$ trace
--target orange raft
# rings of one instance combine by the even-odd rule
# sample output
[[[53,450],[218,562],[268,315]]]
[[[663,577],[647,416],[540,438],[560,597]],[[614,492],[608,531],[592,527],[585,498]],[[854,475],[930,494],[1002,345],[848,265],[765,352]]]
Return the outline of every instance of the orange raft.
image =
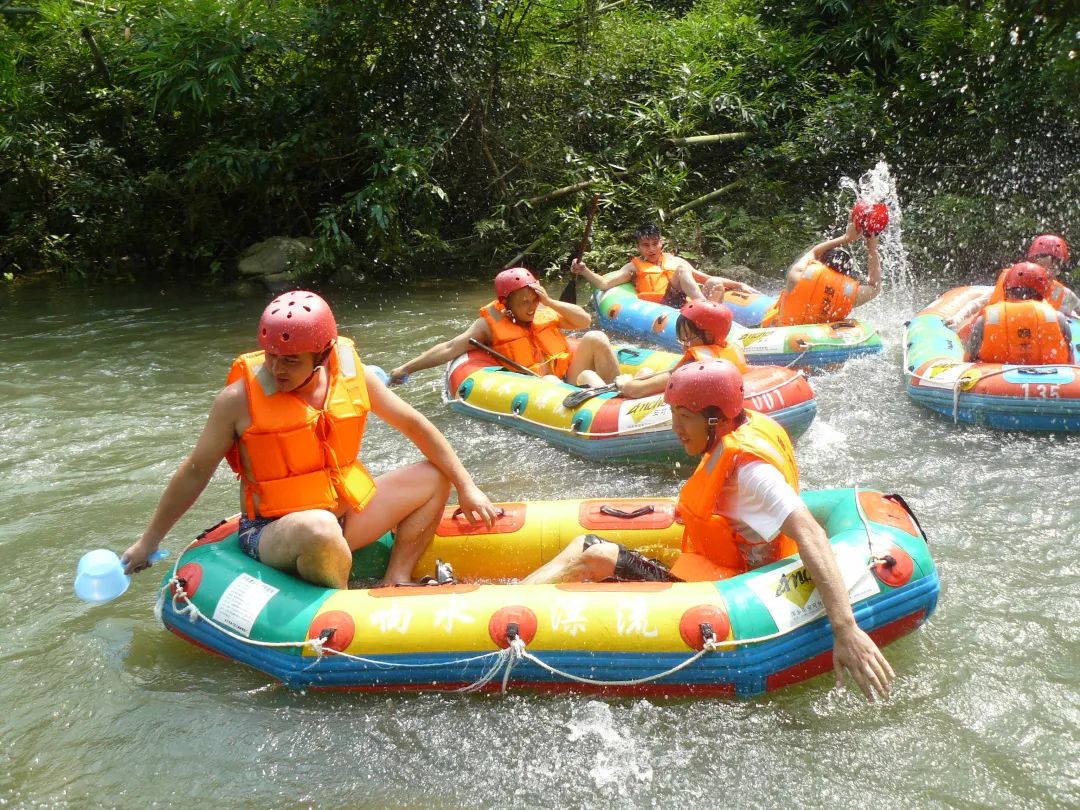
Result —
[[[989,286],[966,286],[948,291],[915,316],[906,326],[904,367],[908,395],[915,401],[939,413],[952,417],[954,423],[982,424],[994,428],[1013,430],[1080,432],[1080,368],[1074,364],[1038,365],[1028,366],[971,361],[967,356],[964,343],[972,323],[988,300],[993,288]],[[1073,358],[1080,350],[1080,321],[1072,320]]]

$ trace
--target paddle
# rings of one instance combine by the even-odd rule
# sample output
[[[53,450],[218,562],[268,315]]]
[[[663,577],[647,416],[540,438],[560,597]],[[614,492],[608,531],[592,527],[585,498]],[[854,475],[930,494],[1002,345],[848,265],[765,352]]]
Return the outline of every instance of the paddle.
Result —
[[[566,396],[562,403],[563,408],[570,409],[576,408],[588,400],[597,396],[617,391],[618,387],[616,383],[611,383],[600,387],[590,388],[583,388],[573,392]],[[666,370],[652,373],[635,379],[642,380],[646,380],[661,374],[670,372],[670,368]]]
[[[596,194],[592,197],[589,207],[585,229],[577,250],[570,260],[570,268],[577,261],[581,259],[587,249],[595,215],[597,211],[600,195]],[[571,271],[570,279],[559,297],[559,302],[577,304],[577,275]]]
[[[469,343],[474,346],[481,349],[493,357],[505,363],[515,370],[525,374],[538,377],[543,376],[538,373],[520,364],[506,356],[496,351],[489,346],[474,338],[469,338]]]

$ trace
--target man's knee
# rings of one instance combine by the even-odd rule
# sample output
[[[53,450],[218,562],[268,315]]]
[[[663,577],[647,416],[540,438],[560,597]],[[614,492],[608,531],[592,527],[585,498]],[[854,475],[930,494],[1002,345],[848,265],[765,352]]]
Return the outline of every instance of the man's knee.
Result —
[[[594,347],[610,347],[610,339],[604,332],[597,330],[590,330],[582,336],[580,345],[586,345]]]
[[[579,563],[585,574],[584,579],[599,580],[611,577],[614,572],[617,558],[621,547],[617,544],[605,540],[595,535],[590,534],[574,538],[572,544],[576,545],[580,544]]]
[[[348,548],[345,542],[343,530],[336,516],[328,511],[318,510],[305,514],[302,531],[303,552],[330,555],[348,553]]]
[[[265,530],[259,545],[260,559],[272,566],[285,569],[293,568],[300,557],[313,557],[340,561],[351,556],[342,528],[334,514],[325,510],[307,510],[303,512],[285,515]]]
[[[406,470],[408,476],[405,483],[410,487],[414,487],[429,497],[441,497],[445,500],[449,495],[451,483],[447,477],[440,469],[427,460],[409,466]]]

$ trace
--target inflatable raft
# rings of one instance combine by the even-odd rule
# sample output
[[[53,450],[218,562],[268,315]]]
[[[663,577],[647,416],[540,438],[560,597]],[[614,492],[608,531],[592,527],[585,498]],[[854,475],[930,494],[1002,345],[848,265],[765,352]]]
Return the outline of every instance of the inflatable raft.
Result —
[[[572,409],[563,408],[564,398],[578,388],[565,383],[530,376],[502,368],[481,349],[473,349],[448,364],[443,395],[454,411],[521,430],[577,455],[592,459],[639,461],[685,455],[671,428],[671,413],[661,394],[638,399],[627,399],[614,393],[599,395]],[[744,376],[746,407],[768,414],[785,428],[793,440],[804,432],[815,417],[817,406],[812,389],[801,371],[777,367],[751,367]],[[672,367],[682,355],[648,349],[617,347],[616,352],[623,373],[635,374],[644,369],[659,371]]]
[[[908,395],[915,401],[937,412],[951,417],[955,423],[980,424],[999,429],[1080,432],[1080,367],[1073,365],[1022,366],[968,361],[963,343],[973,321],[989,298],[993,288],[989,286],[969,286],[951,289],[919,313],[906,325],[904,366]],[[1073,358],[1080,356],[1080,322],[1072,320]]]
[[[316,587],[254,561],[239,550],[234,517],[207,532],[180,554],[162,587],[158,613],[168,630],[198,646],[261,671],[293,688],[317,689],[478,691],[523,687],[546,691],[578,690],[627,694],[753,696],[799,682],[831,669],[832,636],[817,593],[797,555],[725,581],[690,583],[600,583],[553,585],[479,584],[337,590]],[[902,499],[867,490],[829,490],[803,493],[803,499],[831,539],[859,625],[882,646],[914,630],[934,612],[940,584],[924,538]],[[592,531],[668,561],[676,555],[681,533],[672,498],[633,500],[587,500],[506,504],[494,529],[474,529],[449,506],[434,542],[416,572],[429,571],[436,556],[453,564],[460,581],[518,578],[550,559],[578,534]],[[388,538],[358,552],[354,573],[376,577],[386,565]]]
[[[747,328],[734,323],[728,339],[740,343],[750,364],[774,365],[816,369],[837,365],[857,357],[879,354],[883,351],[881,339],[874,328],[859,320],[844,320],[833,323],[767,328]],[[638,341],[658,345],[668,350],[681,351],[675,328],[679,310],[664,305],[639,299],[633,285],[628,283],[603,291],[594,291],[593,300],[600,327],[606,331]],[[724,302],[742,322],[755,316],[757,323],[774,298],[731,291],[725,295]]]

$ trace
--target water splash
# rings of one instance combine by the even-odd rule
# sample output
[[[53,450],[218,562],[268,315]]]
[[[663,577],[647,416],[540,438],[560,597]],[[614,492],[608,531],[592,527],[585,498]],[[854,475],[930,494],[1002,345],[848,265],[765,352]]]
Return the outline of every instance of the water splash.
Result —
[[[648,784],[652,782],[654,774],[651,762],[652,753],[641,745],[632,737],[621,733],[611,706],[603,702],[590,700],[579,710],[574,710],[574,715],[567,724],[569,731],[568,742],[580,745],[588,741],[585,746],[590,752],[588,759],[588,776],[598,790],[615,792],[622,797],[628,796],[632,785]]]
[[[879,238],[879,251],[882,268],[882,292],[879,299],[878,307],[885,310],[910,309],[914,304],[914,276],[911,269],[909,256],[903,242],[903,214],[895,180],[891,175],[889,166],[883,159],[856,180],[845,176],[841,178],[837,204],[843,211],[845,218],[857,199],[865,199],[872,203],[884,202],[889,212],[889,225]],[[865,243],[860,240],[854,247],[861,255],[861,263],[865,266]]]

